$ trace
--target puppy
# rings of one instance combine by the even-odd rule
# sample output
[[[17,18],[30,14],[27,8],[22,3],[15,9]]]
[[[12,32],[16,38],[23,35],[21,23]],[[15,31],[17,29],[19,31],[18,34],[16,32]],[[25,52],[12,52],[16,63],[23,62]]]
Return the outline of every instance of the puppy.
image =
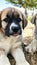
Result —
[[[8,8],[7,8],[2,11],[0,15],[0,65],[11,65],[8,58],[7,59],[7,54],[10,52],[14,58],[16,62],[16,65],[29,65],[29,64],[26,60],[23,52],[22,45],[23,41],[22,40],[22,28],[23,30],[25,26],[26,28],[27,22],[27,21],[23,14],[18,10],[15,8],[10,8],[12,7]]]
[[[34,36],[32,42],[25,48],[26,50],[27,51],[31,53],[32,52],[33,53],[37,51],[37,13],[36,15],[32,17],[31,22],[31,23],[35,25]]]

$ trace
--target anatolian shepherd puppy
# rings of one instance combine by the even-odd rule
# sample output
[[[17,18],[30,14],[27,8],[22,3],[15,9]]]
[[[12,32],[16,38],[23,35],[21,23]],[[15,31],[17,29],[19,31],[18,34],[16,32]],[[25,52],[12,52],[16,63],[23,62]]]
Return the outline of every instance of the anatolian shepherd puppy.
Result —
[[[36,15],[32,17],[31,22],[31,23],[35,25],[34,36],[32,42],[25,48],[26,50],[27,51],[31,53],[33,53],[37,51],[37,13]]]
[[[26,60],[23,52],[22,45],[23,41],[22,40],[22,28],[23,30],[25,26],[26,28],[27,22],[26,18],[24,18],[24,16],[18,9],[14,8],[10,8],[12,7],[8,8],[7,8],[2,11],[0,15],[0,65],[11,65],[8,58],[7,57],[8,52],[10,52],[14,58],[16,62],[16,65],[29,65],[29,64]]]

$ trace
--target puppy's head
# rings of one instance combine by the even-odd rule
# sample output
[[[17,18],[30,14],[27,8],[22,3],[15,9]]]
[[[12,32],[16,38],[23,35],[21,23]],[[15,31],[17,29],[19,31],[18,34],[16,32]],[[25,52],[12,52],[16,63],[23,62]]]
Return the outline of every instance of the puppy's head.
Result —
[[[37,13],[33,18],[32,16],[31,23],[35,25],[35,37],[37,40]]]
[[[23,34],[22,33],[22,27],[24,30],[24,26],[25,28],[27,24],[27,21],[23,14],[18,10],[15,8],[8,8],[4,9],[1,13],[0,18],[1,21],[0,22],[0,28],[2,28],[2,29],[5,34],[5,35],[10,36],[11,35],[15,36]],[[22,24],[22,25],[21,26],[21,24]]]

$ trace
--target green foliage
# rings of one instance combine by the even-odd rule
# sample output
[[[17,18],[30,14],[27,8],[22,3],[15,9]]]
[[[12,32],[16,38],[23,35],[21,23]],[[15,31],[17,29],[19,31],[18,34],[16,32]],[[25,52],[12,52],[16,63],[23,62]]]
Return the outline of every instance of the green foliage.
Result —
[[[37,9],[37,0],[5,0],[11,3],[13,3],[17,5],[18,4],[19,4],[24,7],[36,7]]]
[[[31,7],[36,7],[37,6],[36,2],[37,2],[36,0],[25,0],[26,4]]]
[[[18,4],[18,1],[16,0],[5,0],[11,3]]]

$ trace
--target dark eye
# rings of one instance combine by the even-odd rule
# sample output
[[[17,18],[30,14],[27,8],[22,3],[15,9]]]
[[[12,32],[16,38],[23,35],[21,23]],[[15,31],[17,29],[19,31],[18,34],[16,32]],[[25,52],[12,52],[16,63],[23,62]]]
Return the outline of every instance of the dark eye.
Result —
[[[18,18],[17,20],[18,22],[22,21],[21,18]]]
[[[3,20],[3,21],[8,22],[10,21],[8,20],[10,19],[6,18],[4,19]]]
[[[8,15],[6,15],[6,18],[2,21],[9,22],[10,18],[10,16]]]

